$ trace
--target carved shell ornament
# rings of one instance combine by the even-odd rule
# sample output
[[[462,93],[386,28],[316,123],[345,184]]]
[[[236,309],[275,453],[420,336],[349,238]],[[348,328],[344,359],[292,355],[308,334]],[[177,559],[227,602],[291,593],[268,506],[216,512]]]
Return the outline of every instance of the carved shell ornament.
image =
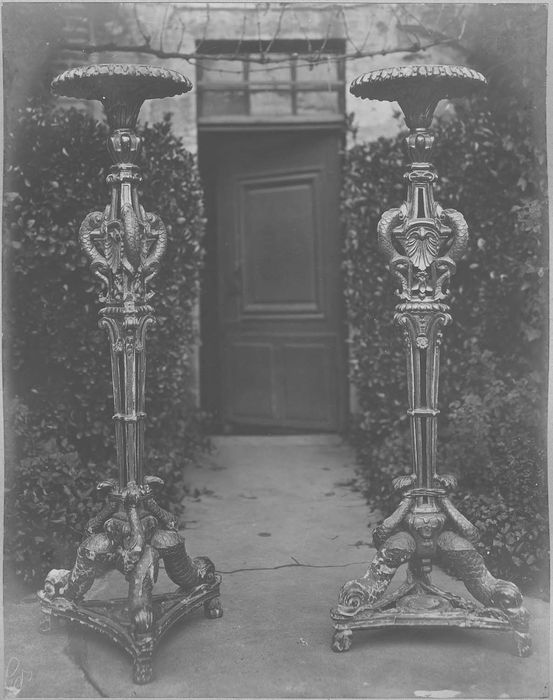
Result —
[[[410,259],[414,266],[420,270],[424,270],[428,268],[433,261],[437,258],[440,246],[440,236],[436,230],[426,225],[418,225],[408,229],[403,243],[406,254]]]

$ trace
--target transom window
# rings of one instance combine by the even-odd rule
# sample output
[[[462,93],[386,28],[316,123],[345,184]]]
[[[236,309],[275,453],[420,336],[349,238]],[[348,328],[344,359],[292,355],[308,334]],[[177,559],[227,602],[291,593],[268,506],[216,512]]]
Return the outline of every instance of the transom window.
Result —
[[[338,56],[343,50],[342,41],[306,42],[280,40],[273,42],[243,41],[239,45],[235,42],[203,42],[197,48],[197,52],[203,54],[213,54],[213,58],[203,57],[197,62],[198,118],[201,123],[228,121],[261,120],[266,121],[294,119],[303,121],[344,119],[344,63]]]

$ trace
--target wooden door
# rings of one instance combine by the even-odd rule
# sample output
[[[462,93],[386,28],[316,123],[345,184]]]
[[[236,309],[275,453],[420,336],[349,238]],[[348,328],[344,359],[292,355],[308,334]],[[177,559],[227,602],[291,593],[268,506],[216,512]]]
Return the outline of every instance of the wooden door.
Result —
[[[262,427],[279,429],[337,431],[343,422],[345,374],[343,341],[344,327],[340,266],[339,192],[341,132],[336,130],[302,130],[223,134],[212,134],[200,140],[201,158],[208,195],[208,211],[213,229],[210,256],[214,263],[213,278],[217,311],[206,319],[214,330],[205,355],[203,378],[212,384],[210,393],[222,423],[228,427]]]

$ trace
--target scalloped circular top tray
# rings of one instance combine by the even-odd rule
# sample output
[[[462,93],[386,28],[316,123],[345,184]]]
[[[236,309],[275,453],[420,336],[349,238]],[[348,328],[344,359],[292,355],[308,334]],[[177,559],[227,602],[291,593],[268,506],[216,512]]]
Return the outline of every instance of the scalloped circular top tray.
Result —
[[[487,84],[486,78],[480,73],[472,69],[462,66],[440,65],[413,65],[375,70],[360,76],[353,81],[350,87],[350,92],[355,96],[365,99],[371,99],[385,101],[398,101],[406,90],[413,91],[418,85],[422,88],[431,90],[439,99],[465,96]]]
[[[169,97],[188,92],[192,87],[190,80],[176,71],[159,67],[134,64],[98,64],[70,69],[57,76],[52,82],[52,90],[56,95],[87,99],[105,100],[126,93],[131,93],[135,96],[140,96],[143,100],[157,98]]]

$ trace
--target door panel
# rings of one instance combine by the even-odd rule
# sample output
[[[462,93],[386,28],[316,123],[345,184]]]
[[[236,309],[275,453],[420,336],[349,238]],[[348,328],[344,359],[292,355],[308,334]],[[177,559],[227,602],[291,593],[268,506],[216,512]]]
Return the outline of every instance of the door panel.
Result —
[[[336,429],[338,420],[337,403],[337,385],[335,378],[336,366],[332,364],[336,357],[335,339],[331,337],[317,339],[311,336],[302,340],[298,338],[292,342],[284,343],[282,350],[283,384],[283,396],[282,403],[285,421],[298,422],[308,427],[319,428]]]
[[[217,408],[223,422],[229,426],[259,426],[313,430],[338,430],[343,419],[345,378],[343,344],[344,321],[341,298],[339,221],[340,131],[318,131],[215,134],[210,135],[210,175],[206,180],[213,191],[215,251],[218,317],[216,325],[220,377]]]
[[[242,216],[240,256],[244,264],[243,313],[261,313],[318,311],[321,284],[317,235],[315,173],[302,176],[268,176],[259,181],[239,182]]]
[[[273,372],[275,367],[274,346],[271,342],[265,342],[261,339],[233,338],[227,348],[227,369],[225,373],[228,384],[224,395],[232,397],[232,415],[235,420],[248,424],[254,425],[259,421],[264,422],[271,422],[275,413],[275,406],[273,405],[276,382]]]

